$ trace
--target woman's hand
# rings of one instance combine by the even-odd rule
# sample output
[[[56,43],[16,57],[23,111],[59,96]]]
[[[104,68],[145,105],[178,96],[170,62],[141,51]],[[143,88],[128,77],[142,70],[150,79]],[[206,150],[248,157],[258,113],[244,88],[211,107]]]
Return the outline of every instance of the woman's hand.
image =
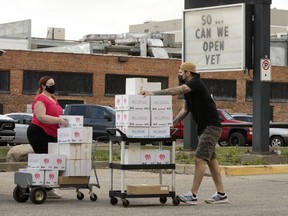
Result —
[[[62,127],[68,127],[69,125],[69,124],[65,119],[61,118],[58,119],[60,119],[59,126]]]

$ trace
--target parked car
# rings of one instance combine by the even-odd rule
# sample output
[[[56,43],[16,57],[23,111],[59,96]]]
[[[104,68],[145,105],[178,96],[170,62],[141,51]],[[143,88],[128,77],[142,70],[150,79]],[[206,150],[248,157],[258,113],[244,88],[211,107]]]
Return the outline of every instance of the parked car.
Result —
[[[241,146],[250,145],[252,142],[252,136],[253,132],[252,131],[252,127],[242,126],[241,127],[240,124],[244,124],[246,123],[251,124],[250,122],[242,121],[234,119],[229,113],[222,109],[217,109],[221,123],[221,124],[225,123],[230,124],[239,124],[239,125],[231,126],[227,126],[223,125],[222,128],[222,133],[220,139],[218,143],[221,146]]]
[[[7,145],[7,144],[15,139],[15,130],[14,132],[15,125],[15,121],[12,119],[4,115],[0,115],[0,145],[2,146]]]
[[[222,127],[222,131],[221,136],[218,142],[219,146],[241,146],[248,145],[252,143],[252,128],[250,127],[237,125],[233,126],[227,126],[223,125]],[[230,124],[241,124],[246,123],[250,124],[250,122],[246,122],[233,119],[233,117],[223,109],[217,109],[221,123],[221,124],[225,123]],[[180,123],[176,125],[177,130],[178,128],[177,138],[183,138],[184,123],[182,120]]]
[[[284,146],[288,146],[288,129],[286,128],[269,128],[269,145],[275,147]],[[231,116],[235,119],[239,120],[243,120],[251,122],[253,122],[253,115],[247,114],[231,114]]]
[[[95,140],[99,137],[107,137],[107,138],[103,138],[103,140],[108,140],[108,133],[107,133],[106,129],[109,128],[115,128],[115,117],[116,113],[114,109],[112,107],[99,105],[91,104],[69,104],[65,106],[64,115],[78,115],[83,116],[84,122],[84,126],[89,127],[93,127],[93,140]]]
[[[14,129],[16,133],[15,135],[15,139],[14,140],[9,142],[9,143],[18,144],[27,144],[29,143],[27,137],[27,129],[32,120],[33,113],[22,113],[18,112],[20,113],[8,113],[4,115],[11,118],[15,121],[15,129]]]

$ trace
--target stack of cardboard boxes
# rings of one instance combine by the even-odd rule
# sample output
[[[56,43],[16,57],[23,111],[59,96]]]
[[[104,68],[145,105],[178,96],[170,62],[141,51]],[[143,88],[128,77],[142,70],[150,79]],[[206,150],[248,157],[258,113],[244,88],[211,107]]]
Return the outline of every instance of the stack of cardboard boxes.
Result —
[[[144,90],[148,90],[152,91],[161,89],[161,84],[153,83],[153,85],[146,80],[148,79],[138,78],[130,78],[126,80],[126,95],[116,95],[115,98],[116,122],[116,127],[122,131],[129,138],[137,138],[141,139],[154,138],[170,138],[170,128],[173,122],[172,100],[172,96],[148,96],[138,95]],[[140,144],[134,143],[129,145],[129,149],[126,149],[125,156],[125,164],[165,164],[170,163],[170,155],[168,150],[144,150],[140,149]]]
[[[32,173],[33,185],[44,185],[55,186],[64,184],[87,184],[91,175],[92,163],[91,159],[92,141],[92,127],[83,127],[83,116],[64,115],[60,117],[64,117],[69,123],[69,127],[63,128],[59,128],[58,131],[57,143],[48,143],[48,154],[28,154],[28,169],[20,169],[19,172],[27,172]]]
[[[170,128],[173,122],[172,100],[172,96],[144,96],[139,94],[144,90],[154,91],[161,90],[161,83],[150,83],[144,78],[130,78],[126,80],[126,95],[116,95],[115,98],[116,122],[116,127],[124,133],[129,138],[152,139],[170,138]],[[125,154],[124,163],[127,164],[170,164],[170,151],[161,149],[141,149],[141,143],[129,143],[129,147],[125,149],[124,156]],[[167,185],[135,184],[127,184],[127,194],[165,194],[169,193],[169,186]]]

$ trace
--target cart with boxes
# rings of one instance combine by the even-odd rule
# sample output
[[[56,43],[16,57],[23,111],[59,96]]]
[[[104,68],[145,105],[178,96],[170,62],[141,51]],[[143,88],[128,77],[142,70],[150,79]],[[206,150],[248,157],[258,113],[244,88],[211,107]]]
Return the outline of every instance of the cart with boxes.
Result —
[[[69,123],[69,127],[65,128],[58,128],[57,143],[48,143],[48,154],[28,154],[28,167],[20,170],[14,174],[14,182],[16,186],[13,191],[13,198],[18,202],[25,202],[30,198],[31,202],[35,204],[42,204],[46,201],[48,191],[56,188],[63,189],[72,189],[76,190],[76,196],[78,200],[82,200],[84,198],[84,194],[79,190],[88,188],[91,201],[97,201],[97,196],[93,191],[93,186],[100,188],[96,170],[93,161],[96,151],[92,153],[92,149],[95,149],[97,143],[92,140],[92,127],[83,127],[83,116],[63,116]],[[91,176],[95,177],[92,182]]]
[[[111,204],[115,206],[118,202],[118,198],[120,198],[124,207],[128,207],[130,203],[127,198],[159,198],[159,202],[163,204],[167,202],[167,197],[172,197],[172,205],[179,205],[180,201],[176,196],[175,187],[175,149],[176,137],[174,136],[176,129],[171,135],[171,128],[173,119],[172,106],[172,96],[148,96],[136,95],[137,91],[134,95],[115,95],[116,124],[116,128],[111,128],[107,129],[109,136],[109,157],[110,179],[110,186],[109,195]],[[159,182],[155,184],[125,184],[125,170],[142,170],[144,169],[159,170]],[[120,162],[113,162],[113,142],[120,142]],[[119,169],[121,174],[120,181],[120,188],[115,190],[114,187],[114,178],[113,174],[114,169]],[[163,184],[162,171],[165,169],[171,170],[171,185]],[[150,143],[154,145],[158,145],[159,148],[141,148],[143,143],[146,144]],[[172,150],[166,150],[163,147],[163,142],[172,143]],[[139,89],[141,84],[135,86]]]

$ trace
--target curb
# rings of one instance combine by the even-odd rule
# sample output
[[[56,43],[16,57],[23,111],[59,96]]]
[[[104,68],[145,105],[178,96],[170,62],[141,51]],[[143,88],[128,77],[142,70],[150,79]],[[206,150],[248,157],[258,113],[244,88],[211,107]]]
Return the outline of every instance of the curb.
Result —
[[[273,174],[288,174],[288,164],[286,165],[261,165],[233,166],[220,166],[221,175],[224,176],[250,175]],[[27,168],[27,162],[4,162],[0,163],[0,172],[13,172],[17,171],[21,168]],[[195,170],[195,165],[181,164],[176,164],[175,172],[178,174],[185,174],[189,175],[194,174]],[[105,161],[95,161],[93,166],[97,169],[108,169],[109,167],[109,162]],[[211,174],[207,166],[205,173],[206,176],[211,176]]]
[[[288,165],[255,165],[253,166],[220,166],[221,174],[222,175],[246,175],[273,174],[287,174],[288,172]]]

